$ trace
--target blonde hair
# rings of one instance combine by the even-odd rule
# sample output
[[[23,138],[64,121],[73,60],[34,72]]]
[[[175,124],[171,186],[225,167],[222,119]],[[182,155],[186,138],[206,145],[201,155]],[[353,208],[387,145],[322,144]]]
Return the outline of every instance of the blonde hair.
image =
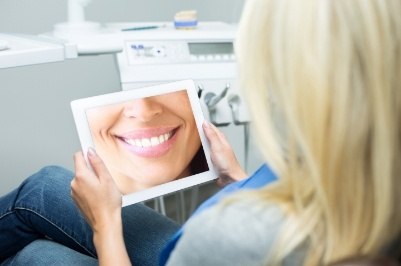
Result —
[[[374,255],[379,253],[400,234],[401,224],[401,62],[401,0],[248,0],[241,19],[236,47],[240,70],[242,87],[249,104],[254,126],[260,146],[266,160],[279,177],[278,182],[255,193],[262,202],[274,202],[285,209],[286,220],[277,245],[272,254],[272,261],[280,262],[299,245],[308,242],[309,248],[304,263],[308,265],[326,264],[352,255]]]

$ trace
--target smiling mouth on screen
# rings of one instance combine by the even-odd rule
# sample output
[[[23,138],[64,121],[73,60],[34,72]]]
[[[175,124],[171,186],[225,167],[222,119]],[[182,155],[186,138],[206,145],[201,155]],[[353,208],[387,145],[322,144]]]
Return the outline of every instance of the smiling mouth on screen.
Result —
[[[170,127],[166,128],[157,128],[141,129],[115,136],[125,149],[134,154],[141,157],[152,158],[160,157],[168,152],[173,146],[177,138],[177,133],[180,127]]]

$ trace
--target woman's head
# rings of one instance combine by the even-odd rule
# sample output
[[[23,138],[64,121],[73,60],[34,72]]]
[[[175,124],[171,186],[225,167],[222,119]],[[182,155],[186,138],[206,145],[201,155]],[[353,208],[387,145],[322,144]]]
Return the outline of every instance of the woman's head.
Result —
[[[297,218],[292,224],[295,231],[289,230],[286,239],[291,239],[290,233],[296,231],[311,238],[313,245],[318,243],[321,248],[313,251],[315,257],[325,262],[347,256],[349,252],[377,252],[389,238],[400,231],[401,215],[399,191],[401,168],[401,120],[401,29],[401,0],[372,1],[360,0],[312,0],[308,1],[286,0],[248,0],[240,25],[236,46],[243,88],[249,102],[254,124],[265,158],[281,178],[279,185],[271,189],[271,196],[289,199],[281,202],[290,206]],[[286,246],[299,244],[293,237]],[[389,226],[389,221],[396,221],[395,226]]]
[[[98,154],[102,157],[120,189],[124,194],[161,184],[183,177],[189,176],[191,172],[190,163],[199,150],[202,152],[200,139],[187,93],[183,91],[136,99],[116,104],[99,107],[86,111],[95,147]]]

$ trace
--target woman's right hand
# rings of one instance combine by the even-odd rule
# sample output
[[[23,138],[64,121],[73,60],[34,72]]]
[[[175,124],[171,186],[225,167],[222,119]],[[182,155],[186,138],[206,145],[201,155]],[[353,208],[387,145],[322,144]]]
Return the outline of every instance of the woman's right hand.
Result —
[[[211,153],[211,160],[219,176],[217,181],[219,185],[224,186],[230,183],[243,179],[247,177],[247,175],[241,167],[230,145],[225,137],[221,131],[220,131],[213,125],[206,120],[203,124],[203,129],[208,140],[210,145]]]
[[[82,152],[79,152],[74,155],[75,171],[75,176],[71,183],[71,193],[74,200],[89,224],[93,230],[93,240],[97,253],[99,261],[99,265],[131,265],[126,249],[123,237],[123,230],[121,217],[122,201],[122,196],[104,163],[94,150],[89,149],[88,155],[88,159],[92,169],[90,169],[87,165]]]

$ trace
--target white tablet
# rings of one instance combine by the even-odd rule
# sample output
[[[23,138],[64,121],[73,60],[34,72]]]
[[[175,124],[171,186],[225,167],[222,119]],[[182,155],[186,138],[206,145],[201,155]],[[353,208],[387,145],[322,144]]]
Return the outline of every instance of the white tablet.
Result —
[[[209,145],[202,129],[204,118],[193,80],[185,80],[176,82],[107,94],[93,97],[75,100],[71,102],[73,114],[82,148],[86,157],[88,148],[93,147],[104,162],[123,195],[123,206],[129,205],[173,192],[209,181],[217,177],[210,160],[210,152]]]

